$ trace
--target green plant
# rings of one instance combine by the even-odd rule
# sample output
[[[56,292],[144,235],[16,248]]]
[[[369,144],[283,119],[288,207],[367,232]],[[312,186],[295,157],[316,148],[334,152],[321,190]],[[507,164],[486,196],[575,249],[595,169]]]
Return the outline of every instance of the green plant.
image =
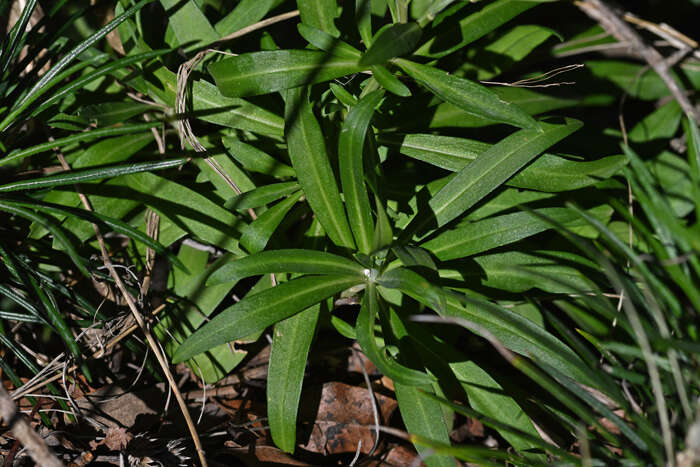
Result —
[[[0,292],[10,304],[0,317],[55,331],[88,379],[87,345],[74,338],[74,329],[105,327],[119,315],[120,305],[95,296],[91,282],[112,283],[92,255],[102,250],[92,223],[117,236],[108,245],[116,263],[135,272],[126,285],[145,311],[166,299],[154,330],[173,362],[184,362],[207,383],[217,382],[246,358],[246,347],[274,325],[267,388],[269,425],[274,442],[287,453],[295,451],[298,408],[307,358],[317,335],[341,335],[358,343],[380,372],[393,380],[403,421],[428,465],[454,465],[457,458],[486,465],[500,461],[526,466],[556,460],[566,463],[661,463],[673,458],[694,415],[693,398],[697,396],[697,282],[698,134],[693,121],[686,121],[688,164],[666,149],[643,161],[626,144],[618,155],[620,136],[647,149],[676,135],[683,115],[662,81],[639,65],[613,59],[587,61],[574,93],[533,88],[557,73],[563,57],[600,42],[600,27],[580,27],[569,42],[546,48],[562,35],[538,23],[549,9],[571,8],[544,0],[472,2],[438,1],[241,1],[232,9],[219,0],[118,1],[113,22],[95,28],[86,9],[60,1],[45,13],[45,29],[24,30],[38,2],[29,2],[3,45],[0,123],[4,156],[1,160],[0,209],[8,216],[2,226]],[[477,418],[500,435],[515,451],[451,445],[449,435],[454,413]],[[620,87],[633,100],[661,103],[624,135],[610,129],[609,108]],[[0,340],[32,374],[41,370],[15,337],[2,326]],[[696,63],[678,65],[679,80],[700,88]],[[627,196],[627,181],[643,211],[632,216],[618,200]],[[151,272],[164,267],[169,278],[149,290]],[[62,161],[63,173],[43,174],[56,156]],[[16,387],[22,385],[15,368],[0,360]],[[122,52],[102,41],[114,29]],[[154,255],[168,259],[175,268],[155,264]],[[91,209],[80,209],[80,195],[88,197]],[[360,306],[337,307],[338,297]],[[144,348],[130,340],[130,349],[141,354]],[[672,392],[680,402],[662,402]]]

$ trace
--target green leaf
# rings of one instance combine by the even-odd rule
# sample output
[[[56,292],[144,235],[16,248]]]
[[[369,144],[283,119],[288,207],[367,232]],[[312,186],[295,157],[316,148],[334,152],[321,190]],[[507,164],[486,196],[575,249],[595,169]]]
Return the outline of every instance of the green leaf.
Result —
[[[159,0],[163,7],[168,18],[168,24],[173,30],[177,39],[177,44],[185,47],[188,49],[201,42],[209,43],[218,39],[219,35],[209,22],[194,0]]]
[[[581,383],[596,388],[600,388],[600,381],[585,363],[567,346],[554,336],[538,325],[510,310],[485,301],[455,294],[447,296],[447,316],[465,319],[482,326],[496,337],[504,346],[512,351],[525,356],[532,356],[571,376]]]
[[[506,185],[521,188],[525,188],[545,192],[557,192],[574,190],[595,184],[615,174],[627,164],[627,158],[623,155],[608,156],[594,161],[579,161],[548,153],[544,153],[511,178],[506,181]],[[379,134],[377,139],[379,143],[396,149],[403,154],[441,168],[457,172],[463,169],[492,145],[469,139],[429,134]]]
[[[441,227],[462,214],[513,175],[525,165],[545,150],[581,127],[582,123],[568,118],[565,125],[541,124],[541,129],[521,130],[505,138],[484,152],[462,170],[428,201],[434,217],[435,226]],[[419,221],[424,225],[432,220],[425,214]]]
[[[246,173],[236,164],[228,154],[217,154],[211,151],[207,159],[201,158],[194,161],[199,170],[196,180],[197,183],[208,181],[215,187],[215,194],[222,198],[226,199],[239,194],[239,190],[244,191],[249,191],[255,188],[255,186]]]
[[[373,247],[372,251],[376,251],[391,245],[393,241],[393,233],[391,225],[385,209],[379,197],[375,195],[376,215],[377,219],[374,231]]]
[[[104,37],[121,23],[134,14],[147,4],[154,0],[143,0],[115,18],[79,44],[66,54],[45,73],[42,76],[31,89],[31,90],[15,103],[13,111],[0,122],[0,132],[4,131],[28,105],[50,89],[51,85],[56,83],[55,79],[64,68],[84,52]]]
[[[262,251],[266,246],[269,240],[284,218],[301,197],[301,193],[297,192],[268,209],[250,224],[243,229],[243,233],[240,239],[240,243],[245,249],[251,253],[256,253]]]
[[[228,209],[242,210],[246,209],[255,208],[268,204],[297,191],[301,188],[296,182],[285,182],[283,183],[275,183],[267,185],[242,193],[230,199],[225,203],[224,207]]]
[[[102,166],[123,161],[130,158],[153,141],[153,136],[150,132],[133,135],[126,135],[102,140],[89,146],[85,151],[71,154],[67,159],[71,165],[73,170],[83,169],[89,167]]]
[[[343,257],[321,251],[301,249],[281,249],[261,252],[227,263],[213,273],[207,283],[209,285],[227,282],[236,282],[244,278],[255,275],[271,273],[289,273],[355,276],[361,281],[365,276],[365,269],[357,263]]]
[[[0,200],[0,210],[12,213],[24,218],[30,221],[38,223],[48,230],[63,247],[73,262],[81,272],[87,277],[91,276],[85,264],[86,262],[80,255],[72,243],[61,228],[57,225],[55,220],[33,212],[28,209],[10,204]]]
[[[18,206],[43,212],[58,214],[62,216],[70,216],[71,218],[77,218],[104,225],[115,232],[126,236],[132,239],[140,242],[152,249],[157,253],[166,257],[174,264],[181,268],[185,268],[183,264],[161,244],[147,235],[118,219],[107,216],[97,212],[91,212],[50,203],[45,203],[33,200],[31,202],[6,199],[2,199],[1,205],[7,205]],[[70,228],[69,230],[75,234]]]
[[[662,79],[651,69],[645,65],[640,65],[624,61],[607,60],[603,61],[596,61],[592,60],[584,63],[587,70],[597,77],[603,78],[611,81],[627,93],[629,96],[645,100],[655,100],[669,95],[669,91]],[[671,70],[672,75],[676,74]]]
[[[416,63],[403,59],[396,59],[395,63],[414,79],[428,88],[431,92],[445,101],[451,103],[472,114],[501,123],[505,123],[524,128],[535,128],[539,125],[531,116],[518,107],[501,99],[486,87],[469,80],[455,76],[436,68]]]
[[[446,305],[444,292],[437,286],[433,285],[429,281],[413,270],[401,267],[388,270],[379,276],[377,280],[378,284],[385,288],[394,289],[398,289],[421,302],[427,304],[437,311],[442,314],[445,312]]]
[[[403,97],[411,97],[411,90],[406,86],[386,68],[380,65],[371,66],[371,69],[373,76],[380,85],[393,94]]]
[[[515,87],[496,87],[488,88],[503,100],[517,106],[530,115],[536,115],[553,110],[575,106],[592,105],[604,105],[592,99],[589,105],[585,99],[562,98],[536,92],[530,89]],[[495,122],[471,114],[448,102],[443,102],[436,106],[429,124],[430,128],[470,128],[481,127],[495,124]]]
[[[243,142],[236,138],[230,137],[222,138],[223,145],[230,151],[231,156],[243,166],[247,170],[277,177],[292,177],[297,175],[293,168],[251,145]]]
[[[340,32],[336,27],[334,22],[338,14],[338,6],[335,0],[297,0],[297,4],[302,22],[317,29],[324,31],[334,37],[340,37]]]
[[[296,26],[300,34],[305,40],[318,49],[325,51],[337,56],[357,60],[361,58],[361,52],[343,41],[319,29],[314,28],[304,23],[301,23]]]
[[[421,27],[425,27],[425,25],[433,21],[437,15],[456,0],[436,0],[434,1],[428,1],[425,9],[421,14],[419,20],[418,18],[418,23]],[[414,1],[414,6],[416,3]]]
[[[174,291],[176,295],[185,299],[183,304],[175,311],[163,314],[154,330],[169,356],[172,356],[181,342],[203,323],[229,294],[235,284],[227,283],[212,287],[204,287],[207,278],[216,267],[222,262],[230,260],[230,255],[225,255],[215,261],[211,267],[206,268],[210,253],[182,244],[177,257],[188,266],[190,273],[175,271],[173,275]],[[201,376],[207,384],[212,384],[224,377],[246,357],[247,351],[233,348],[225,343],[209,350],[206,354],[200,354],[186,362],[193,372]]]
[[[363,166],[363,151],[368,129],[376,107],[383,97],[383,92],[378,90],[371,93],[361,99],[356,106],[352,107],[343,124],[338,143],[338,155],[341,183],[349,222],[359,251],[364,254],[368,254],[372,251],[373,229],[373,221],[367,191],[364,180],[365,176],[365,170]]]
[[[18,18],[15,19],[15,23],[9,31],[9,35],[3,39],[2,50],[0,57],[0,75],[4,75],[7,70],[10,63],[14,57],[17,51],[17,47],[22,40],[26,33],[26,28],[33,14],[35,8],[37,4],[37,0],[31,0],[26,3],[18,5],[22,9]],[[3,9],[8,6],[4,3]],[[16,8],[13,4],[13,10]]]
[[[540,438],[531,420],[513,398],[504,394],[503,388],[485,371],[472,361],[450,362],[451,368],[461,383],[469,399],[469,404],[472,408],[493,419],[507,421],[508,425],[531,436],[524,437],[510,429],[496,429],[516,450],[523,450],[542,446],[543,442],[533,444],[531,437]]]
[[[74,91],[82,89],[94,81],[109,74],[113,74],[119,76],[119,72],[126,72],[129,66],[135,64],[139,64],[144,67],[148,66],[150,60],[172,52],[172,49],[162,49],[158,50],[150,51],[140,54],[130,55],[116,60],[112,60],[101,66],[84,74],[80,78],[72,80],[60,88],[36,108],[32,110],[31,115],[35,116],[42,112],[51,106],[58,103],[61,98],[68,98]],[[29,101],[16,110],[16,112],[24,108],[28,105]]]
[[[0,160],[0,166],[15,161],[19,161],[26,157],[66,146],[77,142],[86,141],[103,137],[140,133],[147,131],[161,123],[155,122],[153,123],[148,123],[118,126],[117,127],[97,129],[75,134],[69,136],[26,148],[12,151],[7,156]]]
[[[383,374],[390,378],[396,383],[400,383],[409,386],[423,386],[431,384],[433,380],[427,373],[403,366],[387,355],[384,349],[379,349],[374,333],[375,320],[379,309],[376,287],[374,283],[370,282],[367,284],[360,311],[356,323],[355,329],[358,343],[367,357],[372,361]]]
[[[344,105],[350,107],[356,105],[358,101],[355,97],[342,86],[336,83],[330,83],[329,87],[334,96]]]
[[[129,164],[101,168],[70,172],[68,173],[10,183],[0,186],[0,192],[7,192],[23,190],[33,190],[67,185],[137,173],[159,170],[180,166],[187,162],[187,158],[180,158],[154,162],[149,162]]]
[[[420,389],[399,383],[395,381],[395,391],[400,412],[406,428],[409,433],[418,435],[427,439],[450,445],[449,434],[443,416],[442,408],[439,402],[426,396]],[[452,457],[442,456],[430,456],[423,460],[427,467],[453,467],[457,464]],[[416,442],[416,448],[419,453],[425,453],[426,449]]]
[[[359,34],[366,47],[369,47],[372,43],[372,13],[371,8],[372,0],[355,0],[355,18]]]
[[[646,116],[643,120],[638,123],[629,131],[628,136],[629,140],[633,142],[645,142],[657,139],[667,139],[673,137],[678,129],[681,120],[682,114],[680,106],[674,99],[667,103]]]
[[[528,1],[499,0],[488,4],[481,10],[462,19],[455,26],[440,28],[438,35],[424,44],[415,54],[422,55],[433,57],[441,57],[460,49],[504,24],[525,11],[537,5],[541,1]]]
[[[236,32],[245,27],[253,24],[263,19],[265,15],[281,3],[281,0],[241,0],[229,13],[214,26],[217,32],[223,36]]]
[[[372,44],[361,58],[360,64],[364,66],[375,65],[380,65],[393,58],[405,55],[413,51],[421,38],[422,32],[417,23],[412,22],[410,23],[397,23],[381,30],[372,40]]]
[[[526,253],[518,251],[507,251],[507,252],[487,254],[473,257],[474,263],[460,267],[458,271],[449,271],[442,268],[440,272],[443,279],[452,278],[462,281],[479,283],[484,286],[518,293],[535,288],[552,293],[578,293],[596,290],[594,282],[578,267],[566,266],[563,262],[579,262],[583,258],[570,253],[551,251],[535,251]]]
[[[113,198],[136,199],[152,208],[162,215],[172,220],[174,227],[180,229],[179,236],[183,236],[187,231],[191,232],[195,237],[225,249],[236,254],[242,254],[237,240],[240,236],[240,231],[246,223],[205,196],[183,185],[150,173],[141,173],[119,178],[112,183],[94,187],[87,185],[82,187],[86,193],[91,189],[104,196],[114,190]]]
[[[282,138],[285,123],[281,117],[263,108],[238,98],[230,98],[223,96],[217,87],[208,82],[202,80],[194,82],[192,90],[193,110],[199,119],[215,124],[237,129],[246,130],[263,135]]]
[[[265,94],[310,84],[323,82],[357,72],[362,70],[355,59],[330,55],[325,52],[305,50],[277,50],[246,53],[211,64],[208,68],[222,94],[228,97],[241,97]]]
[[[136,102],[104,102],[106,103],[95,104],[82,107],[76,112],[76,115],[100,126],[107,126],[124,122],[132,117],[154,109],[153,105]]]
[[[539,216],[543,216],[565,225],[580,219],[576,213],[566,208],[544,208],[528,212],[518,212],[485,219],[442,232],[434,238],[422,244],[423,247],[429,250],[441,261],[446,261],[471,256],[485,251],[512,243],[552,228],[552,224]]]
[[[689,177],[692,182],[692,193],[695,205],[696,216],[700,214],[700,132],[697,125],[690,117],[686,117],[683,121],[684,131],[687,143],[687,152],[689,171]],[[700,249],[696,245],[695,249]]]
[[[246,130],[256,133],[281,139],[284,131],[284,122],[283,118],[261,107],[250,103],[243,99],[224,97],[215,85],[203,80],[192,82],[192,105],[193,115],[204,121],[231,128]],[[151,92],[159,96],[161,100],[169,105],[173,105],[176,99],[177,79],[176,74],[163,67],[153,73],[160,81],[162,85],[162,91],[159,86],[151,88]]]
[[[505,417],[493,418],[484,415],[468,407],[451,402],[428,393],[426,395],[436,400],[441,404],[448,407],[457,413],[479,420],[485,425],[496,430],[503,436],[503,433],[511,433],[509,438],[503,437],[515,446],[523,441],[518,442],[510,441],[516,437],[524,440],[532,445],[543,449],[571,462],[575,465],[580,461],[580,458],[573,455],[564,449],[562,449],[541,439],[538,433],[533,435],[514,426],[509,423],[504,423],[500,421],[505,419],[510,421],[511,415]],[[521,453],[526,455],[528,459],[534,458],[536,462],[541,462],[538,454]]]
[[[317,304],[296,315],[279,322],[275,325],[270,353],[267,383],[267,410],[271,433],[274,443],[285,452],[293,453],[296,445],[296,437],[297,415],[307,357],[315,331],[319,316],[320,304]]]
[[[241,301],[223,311],[191,336],[179,347],[173,358],[175,364],[218,345],[235,340],[266,328],[272,324],[287,318],[335,294],[360,283],[362,278],[344,276],[334,277],[320,276],[322,277],[301,277],[253,295],[244,297]]]
[[[285,111],[287,127],[287,139],[289,155],[308,202],[330,239],[338,246],[353,249],[355,245],[347,219],[327,153],[323,134],[308,99],[306,91],[297,89],[287,92]]]
[[[468,64],[461,70],[469,70],[473,68],[477,69],[477,80],[486,80],[500,74],[515,64],[519,63],[533,50],[553,35],[557,35],[557,33],[551,29],[536,25],[518,25],[513,28],[484,48],[486,52],[495,54],[490,64],[486,63],[484,68],[478,64]]]

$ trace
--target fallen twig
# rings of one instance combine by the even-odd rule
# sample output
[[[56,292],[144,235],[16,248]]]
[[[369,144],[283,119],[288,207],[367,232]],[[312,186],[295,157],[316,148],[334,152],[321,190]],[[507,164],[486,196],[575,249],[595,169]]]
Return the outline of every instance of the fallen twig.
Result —
[[[0,415],[10,429],[14,437],[20,441],[36,464],[43,467],[61,467],[64,465],[47,446],[45,442],[31,427],[26,418],[19,414],[14,403],[4,387],[0,383]]]

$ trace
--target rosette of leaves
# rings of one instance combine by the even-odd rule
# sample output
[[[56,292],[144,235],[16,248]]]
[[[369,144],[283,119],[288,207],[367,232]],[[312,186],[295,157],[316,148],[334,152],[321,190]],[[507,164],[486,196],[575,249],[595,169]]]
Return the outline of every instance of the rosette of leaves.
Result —
[[[206,280],[208,287],[232,286],[250,277],[274,277],[272,283],[250,291],[238,302],[224,309],[175,348],[174,362],[184,361],[232,341],[256,339],[267,327],[274,325],[267,389],[269,422],[275,444],[289,452],[295,449],[297,409],[307,357],[320,322],[327,322],[342,335],[356,340],[379,370],[394,381],[400,409],[408,430],[442,454],[426,461],[433,465],[453,464],[448,435],[449,419],[440,403],[424,393],[447,394],[467,400],[486,416],[514,421],[496,429],[519,451],[536,459],[554,446],[543,442],[517,398],[499,394],[498,371],[471,361],[456,333],[411,322],[411,316],[427,308],[444,317],[459,317],[478,323],[510,350],[546,364],[598,391],[616,393],[608,381],[600,381],[575,350],[544,328],[536,310],[503,306],[518,293],[536,288],[546,294],[588,293],[597,287],[584,271],[596,274],[594,263],[562,247],[535,248],[526,240],[551,228],[551,218],[589,237],[598,235],[573,210],[557,205],[560,194],[581,191],[616,173],[627,161],[620,155],[590,161],[546,151],[582,127],[578,120],[537,115],[572,103],[552,99],[543,107],[516,104],[542,95],[529,90],[488,88],[449,66],[449,59],[467,56],[470,44],[540,2],[496,1],[481,7],[449,2],[417,2],[412,10],[402,2],[379,4],[359,1],[341,8],[334,1],[300,2],[299,48],[279,49],[269,35],[261,37],[262,49],[211,61],[205,69],[216,85],[215,91],[205,79],[192,83],[193,116],[202,105],[197,97],[217,94],[233,108],[256,103],[271,110],[283,103],[283,132],[273,133],[260,125],[225,135],[220,141],[233,160],[247,171],[252,188],[226,201],[226,206],[241,213],[254,208],[260,214],[243,228],[238,243],[244,253],[231,261],[219,261]],[[355,319],[333,314],[334,298],[341,294],[362,304]],[[548,30],[535,28],[536,34],[513,57],[520,59],[553,34]],[[483,140],[453,136],[449,128],[489,128]],[[606,221],[613,209],[588,202],[589,214]],[[182,43],[188,34],[171,19],[174,33]],[[485,460],[486,453],[462,454],[470,459]],[[519,211],[517,205],[531,204],[535,212]],[[392,19],[385,25],[375,23],[386,15]],[[509,40],[527,35],[516,29]]]

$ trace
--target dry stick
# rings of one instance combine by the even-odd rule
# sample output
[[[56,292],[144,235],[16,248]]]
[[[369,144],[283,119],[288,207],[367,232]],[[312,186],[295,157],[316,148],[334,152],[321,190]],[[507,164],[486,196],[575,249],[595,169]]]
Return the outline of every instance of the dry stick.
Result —
[[[16,439],[20,441],[36,464],[45,467],[63,467],[64,465],[47,446],[45,442],[31,427],[27,419],[17,412],[16,406],[2,384],[0,384],[0,416],[9,427]]]
[[[682,89],[669,73],[669,65],[661,54],[654,48],[646,45],[641,38],[620,16],[601,0],[582,0],[574,2],[583,12],[596,21],[607,31],[617,39],[628,44],[631,49],[642,57],[654,70],[664,82],[672,95],[689,118],[693,118],[696,122],[700,123],[700,113],[695,109]]]
[[[115,268],[108,254],[103,237],[97,224],[92,223],[99,244],[104,263],[110,273],[127,304],[133,316],[146,338],[149,345],[156,357],[177,400],[195,446],[202,467],[206,467],[207,463],[205,458],[204,453],[200,440],[184,399],[174,379],[164,356],[159,350],[157,343],[147,326],[142,314],[138,309],[135,302]],[[88,211],[93,211],[92,207],[87,197],[79,190],[77,190],[79,196],[84,207]],[[64,157],[59,152],[58,156],[61,163],[65,170],[70,170],[70,166],[66,162]]]

